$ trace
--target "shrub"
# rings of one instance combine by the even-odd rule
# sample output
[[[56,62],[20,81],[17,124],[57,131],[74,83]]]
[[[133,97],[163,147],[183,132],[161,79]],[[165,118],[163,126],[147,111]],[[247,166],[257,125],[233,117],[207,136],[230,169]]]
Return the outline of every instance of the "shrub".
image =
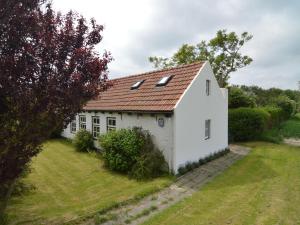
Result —
[[[271,128],[276,126],[280,124],[284,119],[284,113],[282,109],[278,107],[274,106],[268,106],[263,108],[261,108],[270,114],[270,118],[268,123],[268,127]]]
[[[252,140],[260,136],[267,126],[268,122],[270,118],[270,114],[265,111],[261,109],[243,108],[239,108],[237,109],[233,109],[229,110],[229,133],[230,141],[241,141]]]
[[[132,177],[136,179],[147,179],[159,176],[164,172],[168,170],[168,167],[165,161],[163,154],[157,149],[153,143],[150,133],[139,128],[134,128],[132,129],[121,129],[117,131],[113,131],[103,135],[99,137],[100,144],[103,150],[103,156],[106,166],[112,170],[129,174]]]
[[[231,87],[229,90],[229,94],[228,101],[229,99],[228,106],[230,108],[248,107],[253,107],[257,104],[255,104],[255,99],[251,96],[241,89],[237,87]]]
[[[296,102],[288,97],[283,95],[280,96],[274,100],[274,104],[282,109],[284,113],[284,118],[287,119],[289,118],[296,113]]]
[[[269,142],[278,144],[282,142],[283,141],[283,137],[280,134],[280,132],[278,128],[273,128],[275,129],[266,130],[268,131],[263,132],[259,139],[259,140]]]
[[[159,150],[155,149],[152,150],[154,151],[148,151],[142,154],[137,160],[137,161],[132,168],[130,172],[130,176],[136,179],[140,180],[144,179],[148,179],[160,176],[160,175],[168,170],[168,167],[166,163],[163,155]]]
[[[119,129],[121,130],[108,132],[108,133],[103,135],[99,137],[100,144],[103,150],[103,155],[105,162],[106,166],[112,170],[120,172],[124,172],[126,173],[130,171],[133,166],[136,162],[141,153],[141,149],[143,148],[145,139],[141,138],[139,133],[132,129]]]
[[[94,148],[93,137],[91,133],[83,129],[80,129],[76,134],[73,140],[73,144],[74,144],[76,150],[78,151],[85,152],[93,149]]]
[[[225,155],[230,152],[230,149],[228,148],[226,148],[222,150],[214,153],[210,154],[203,158],[201,158],[197,161],[193,162],[187,162],[185,165],[178,168],[178,175],[183,175],[188,172],[199,167],[200,166],[205,164],[213,160]]]

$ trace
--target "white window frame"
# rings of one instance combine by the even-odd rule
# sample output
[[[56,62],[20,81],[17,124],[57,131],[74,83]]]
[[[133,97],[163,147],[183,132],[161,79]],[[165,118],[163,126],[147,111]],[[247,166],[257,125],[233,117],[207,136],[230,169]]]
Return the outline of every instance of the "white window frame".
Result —
[[[212,120],[208,119],[206,120],[205,121],[205,140],[212,138],[211,137],[211,121]]]
[[[166,86],[173,76],[172,75],[168,76],[162,77],[156,85],[156,86],[160,87],[158,86]]]
[[[84,115],[79,115],[79,129],[82,129],[86,130],[86,116]]]
[[[92,134],[94,139],[97,139],[100,134],[100,117],[98,116],[92,116]]]
[[[76,120],[75,118],[72,122],[71,120],[70,127],[70,132],[72,133],[76,133]]]
[[[107,132],[111,131],[112,130],[116,130],[116,117],[107,117]]]
[[[208,97],[211,93],[210,94],[211,90],[211,81],[210,80],[206,80],[206,94]]]
[[[131,90],[137,89],[143,84],[145,80],[142,80],[138,81],[134,84],[131,86]]]

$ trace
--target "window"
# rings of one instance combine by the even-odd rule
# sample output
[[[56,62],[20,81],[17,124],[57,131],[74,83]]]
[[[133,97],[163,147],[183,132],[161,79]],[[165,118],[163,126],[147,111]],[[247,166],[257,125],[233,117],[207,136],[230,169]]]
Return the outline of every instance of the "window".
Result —
[[[205,120],[205,139],[209,139],[211,135],[211,120]]]
[[[85,129],[86,131],[86,116],[82,115],[80,116],[79,117],[79,129]]]
[[[210,80],[206,80],[206,95],[209,96],[210,94]]]
[[[142,80],[137,82],[131,86],[131,90],[136,89],[138,89],[142,84],[145,80]]]
[[[171,79],[173,76],[166,76],[160,79],[160,81],[155,85],[158,86],[163,86],[167,85],[167,84]]]
[[[92,134],[94,138],[98,138],[98,137],[100,134],[100,120],[99,116],[93,116],[92,119]]]
[[[114,117],[107,117],[107,131],[116,130],[116,118]]]
[[[76,119],[74,120],[70,123],[70,132],[72,133],[76,133]]]

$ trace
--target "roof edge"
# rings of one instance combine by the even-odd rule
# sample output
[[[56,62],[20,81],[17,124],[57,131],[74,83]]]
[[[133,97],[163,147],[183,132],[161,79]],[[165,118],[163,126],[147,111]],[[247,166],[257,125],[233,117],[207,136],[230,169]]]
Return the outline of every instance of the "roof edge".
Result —
[[[110,110],[106,110],[108,109],[103,110],[99,109],[84,109],[84,107],[81,111],[81,112],[85,111],[90,112],[109,112],[126,113],[154,113],[159,114],[157,113],[166,114],[173,114],[174,112],[174,110],[164,110],[166,111],[162,110],[114,110],[116,109]]]
[[[208,62],[206,61],[199,61],[192,63],[178,66],[174,67],[161,69],[155,70],[150,71],[138,74],[136,74],[128,75],[112,79],[109,80],[111,81],[115,81],[125,78],[132,77],[136,77],[149,74],[159,72],[167,71],[177,69],[183,68],[195,65],[196,64],[198,64],[203,63],[201,67],[201,68]]]
[[[201,73],[203,69],[209,62],[207,61],[205,61],[202,66],[201,66],[199,70],[193,79],[188,86],[184,91],[176,103],[173,109],[174,111],[177,108],[178,104],[179,104],[186,93],[190,88],[195,81]]]

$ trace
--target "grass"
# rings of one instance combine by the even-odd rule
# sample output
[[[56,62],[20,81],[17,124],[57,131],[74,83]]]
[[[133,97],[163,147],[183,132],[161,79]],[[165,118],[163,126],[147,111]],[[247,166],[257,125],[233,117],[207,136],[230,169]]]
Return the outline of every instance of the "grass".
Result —
[[[284,122],[278,127],[268,130],[263,133],[261,137],[261,140],[275,143],[279,143],[283,141],[283,138],[300,138],[300,113],[297,114],[288,120]]]
[[[242,159],[190,197],[174,205],[155,216],[143,225],[187,225],[218,224],[269,225],[274,224],[291,225],[300,224],[300,148],[281,144],[282,145],[262,142],[255,142],[246,144],[253,148],[249,155]]]
[[[125,220],[125,223],[128,224],[135,220],[136,220],[144,216],[146,216],[150,214],[152,212],[158,209],[158,207],[153,205],[154,206],[150,206],[149,208],[144,209],[139,213],[136,215],[129,218]]]
[[[280,134],[284,137],[293,138],[300,138],[300,112],[293,117],[282,124],[279,130]]]
[[[8,209],[9,224],[61,224],[70,220],[92,216],[99,212],[131,200],[136,199],[158,190],[163,187],[171,183],[172,177],[159,178],[152,181],[139,182],[131,179],[123,175],[113,173],[103,168],[103,161],[93,153],[80,153],[75,151],[71,143],[64,140],[52,140],[44,144],[43,151],[32,161],[32,172],[24,179],[24,183],[35,187],[33,190],[20,196],[16,196],[11,199]]]

